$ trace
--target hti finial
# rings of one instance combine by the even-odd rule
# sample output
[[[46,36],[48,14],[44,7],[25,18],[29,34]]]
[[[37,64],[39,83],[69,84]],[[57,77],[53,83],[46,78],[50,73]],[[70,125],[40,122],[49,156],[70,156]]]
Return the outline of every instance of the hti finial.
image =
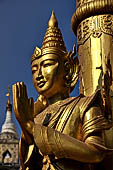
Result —
[[[51,27],[58,27],[58,23],[54,13],[54,9],[52,12],[52,14],[48,23],[48,26]]]
[[[8,98],[8,104],[10,104],[10,87],[8,85],[8,93],[6,95]]]

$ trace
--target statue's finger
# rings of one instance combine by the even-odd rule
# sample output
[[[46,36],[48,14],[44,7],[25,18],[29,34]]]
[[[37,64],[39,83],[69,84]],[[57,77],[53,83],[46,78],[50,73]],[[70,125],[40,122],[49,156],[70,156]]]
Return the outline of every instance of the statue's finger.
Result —
[[[17,84],[14,84],[13,87],[13,100],[14,110],[17,110],[18,105],[17,102],[19,97],[19,93]]]
[[[15,93],[16,89],[15,91],[16,87],[16,85],[15,83],[12,87],[13,97],[13,104],[15,107],[15,104],[16,92]]]
[[[21,96],[21,87],[20,82],[17,82],[16,86],[17,84],[17,87],[16,89],[18,96],[19,99]]]
[[[31,110],[30,116],[29,114],[31,120],[33,120],[34,114],[34,101],[32,97],[29,99],[29,103]]]
[[[32,97],[29,99],[29,102],[32,109],[34,106],[34,101]]]
[[[24,96],[24,83],[22,82],[20,82],[20,97],[23,98]]]
[[[23,90],[24,90],[23,93],[24,97],[27,98],[28,98],[27,92],[27,88],[25,84],[24,83]]]
[[[19,97],[19,89],[17,84],[16,82],[15,94],[18,99]]]

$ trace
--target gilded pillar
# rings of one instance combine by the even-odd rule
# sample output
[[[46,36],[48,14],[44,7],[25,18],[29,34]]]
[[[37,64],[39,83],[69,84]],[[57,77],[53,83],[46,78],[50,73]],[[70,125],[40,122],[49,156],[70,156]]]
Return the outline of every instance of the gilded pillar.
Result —
[[[77,43],[79,59],[81,67],[80,77],[79,82],[80,80],[80,92],[84,93],[86,96],[90,95],[96,91],[96,89],[101,88],[102,84],[102,70],[104,62],[108,57],[112,66],[112,72],[113,70],[113,0],[76,0],[76,10],[72,18],[72,28],[74,32],[77,37]],[[113,90],[113,84],[110,89]]]
[[[111,67],[111,72],[112,74],[113,72],[113,0],[76,0],[76,10],[72,17],[71,25],[74,33],[77,37],[77,44],[79,60],[81,68],[80,73],[79,81],[79,85],[80,93],[82,93],[87,96],[92,94],[98,89],[102,87],[103,73],[105,70],[106,62],[108,59]],[[113,146],[112,142],[113,140],[113,128],[112,128],[106,132],[106,138],[109,139],[108,145],[112,148]],[[113,118],[113,81],[110,87],[109,95],[111,99],[111,107],[112,111],[110,111],[110,119]],[[106,78],[106,81],[104,82],[106,87],[109,86],[109,82]],[[112,78],[112,81],[113,77],[111,73]]]

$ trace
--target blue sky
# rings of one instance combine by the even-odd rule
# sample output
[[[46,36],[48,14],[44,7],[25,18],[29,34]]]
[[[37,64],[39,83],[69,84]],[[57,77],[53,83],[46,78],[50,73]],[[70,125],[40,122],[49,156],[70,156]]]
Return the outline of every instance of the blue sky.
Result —
[[[71,18],[75,10],[75,0],[0,0],[0,60],[1,58],[0,67],[0,79],[1,77],[0,84],[0,130],[5,118],[5,113],[7,98],[5,95],[7,91],[9,85],[10,87],[15,83],[19,81],[23,81],[27,85],[28,91],[28,96],[30,97],[32,96],[35,101],[37,97],[37,93],[34,88],[32,82],[32,77],[30,67],[30,58],[33,52],[36,45],[41,47],[43,40],[44,35],[48,26],[48,21],[51,15],[52,10],[54,10],[57,19],[59,23],[59,28],[60,28],[68,51],[72,50],[74,42],[76,44],[76,38],[72,31],[71,26]],[[20,136],[20,130],[19,126],[14,117],[14,121],[16,122],[17,131]],[[78,94],[78,88],[71,94],[74,96]],[[11,101],[12,99],[12,93],[11,95]]]

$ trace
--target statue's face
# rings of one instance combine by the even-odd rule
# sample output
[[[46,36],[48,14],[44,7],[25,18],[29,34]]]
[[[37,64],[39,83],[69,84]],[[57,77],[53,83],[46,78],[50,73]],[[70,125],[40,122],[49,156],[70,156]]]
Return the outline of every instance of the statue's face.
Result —
[[[33,82],[35,87],[39,94],[45,95],[47,98],[52,96],[58,93],[62,93],[62,91],[64,87],[64,70],[63,63],[60,61],[58,61],[58,56],[55,54],[46,54],[38,59],[34,60],[31,66],[32,70]]]

